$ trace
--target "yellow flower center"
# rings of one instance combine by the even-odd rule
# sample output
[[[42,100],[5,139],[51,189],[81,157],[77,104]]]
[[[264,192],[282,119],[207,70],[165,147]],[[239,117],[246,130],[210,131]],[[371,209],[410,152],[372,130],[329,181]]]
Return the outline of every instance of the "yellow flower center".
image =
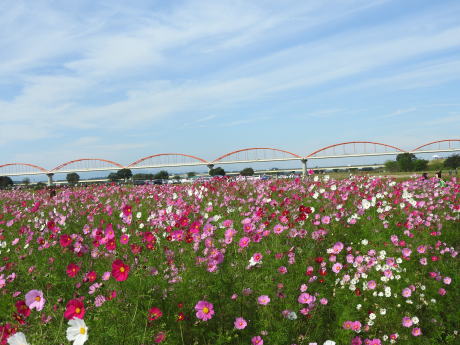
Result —
[[[120,267],[120,271],[122,274],[125,270],[124,267]]]
[[[38,295],[36,298],[35,296],[35,301],[39,302],[41,299]]]
[[[79,314],[81,311],[81,309],[80,308],[76,308],[75,311],[75,313]]]
[[[209,313],[209,310],[206,306],[205,308],[204,306],[203,311],[205,314]]]
[[[81,327],[79,331],[81,333],[79,334],[83,334],[82,335],[86,333],[86,332],[85,328]]]

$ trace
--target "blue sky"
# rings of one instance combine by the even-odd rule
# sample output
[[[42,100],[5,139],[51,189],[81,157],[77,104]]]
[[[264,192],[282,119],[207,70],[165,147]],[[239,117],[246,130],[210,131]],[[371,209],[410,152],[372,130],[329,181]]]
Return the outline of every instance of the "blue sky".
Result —
[[[0,163],[21,162],[35,163],[51,169],[60,163],[82,157],[102,157],[126,164],[146,155],[167,152],[187,153],[211,160],[227,152],[248,147],[274,147],[305,155],[323,146],[351,140],[367,140],[391,144],[408,149],[436,139],[460,138],[460,2],[423,0],[344,0],[223,1],[208,0],[178,1],[41,1],[1,0],[0,8]]]

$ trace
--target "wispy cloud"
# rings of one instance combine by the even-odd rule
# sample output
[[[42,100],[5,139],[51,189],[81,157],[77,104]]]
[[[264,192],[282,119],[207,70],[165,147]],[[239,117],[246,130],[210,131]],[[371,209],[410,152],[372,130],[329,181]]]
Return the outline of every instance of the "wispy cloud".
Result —
[[[372,109],[375,105],[359,96],[369,89],[384,93],[393,90],[410,91],[458,82],[460,78],[460,62],[458,52],[460,45],[460,4],[430,4],[426,10],[406,11],[404,15],[387,20],[379,15],[374,22],[363,19],[398,3],[390,0],[318,1],[197,1],[165,2],[152,5],[142,1],[135,1],[129,6],[119,2],[110,6],[88,1],[63,4],[7,0],[0,3],[0,21],[2,25],[0,63],[0,88],[12,90],[7,98],[0,95],[0,146],[20,146],[46,140],[57,143],[70,135],[69,142],[74,142],[83,155],[89,146],[102,153],[116,148],[112,137],[129,138],[118,149],[143,150],[142,143],[131,141],[139,129],[161,129],[166,119],[182,119],[193,128],[231,128],[250,124],[262,118],[258,115],[248,119],[245,114],[266,114],[274,102],[283,114],[301,113],[327,126],[328,118],[358,108]],[[378,113],[383,113],[382,118],[402,118],[404,114],[414,113],[421,106],[403,103],[380,106]],[[450,100],[433,98],[426,101],[432,104],[454,104]],[[298,100],[298,109],[287,109],[293,98]],[[336,98],[345,93],[351,95],[350,102]],[[273,117],[261,119],[269,123]],[[245,110],[232,114],[235,109]],[[304,109],[320,109],[309,112]]]

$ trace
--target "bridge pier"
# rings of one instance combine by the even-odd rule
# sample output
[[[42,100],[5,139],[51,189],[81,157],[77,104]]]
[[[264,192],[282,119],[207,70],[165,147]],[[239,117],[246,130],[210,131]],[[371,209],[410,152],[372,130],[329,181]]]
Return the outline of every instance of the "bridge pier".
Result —
[[[48,178],[48,186],[52,186],[53,184],[53,177],[54,173],[48,173],[46,174]]]
[[[207,164],[208,170],[208,175],[209,173],[213,168],[214,166],[214,164]]]
[[[303,159],[300,160],[302,164],[302,176],[304,179],[307,175],[307,162],[308,160],[303,158]]]

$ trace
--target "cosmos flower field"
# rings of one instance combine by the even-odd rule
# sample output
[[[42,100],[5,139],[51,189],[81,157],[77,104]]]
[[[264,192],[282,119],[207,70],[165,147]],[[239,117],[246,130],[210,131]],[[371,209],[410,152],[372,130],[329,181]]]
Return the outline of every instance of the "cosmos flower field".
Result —
[[[325,176],[311,176],[308,180],[296,179],[237,181],[218,179],[196,184],[129,186],[92,186],[60,189],[53,198],[47,191],[13,190],[0,192],[0,344],[157,344],[355,344],[458,344],[459,311],[458,259],[460,222],[460,184],[453,179],[441,187],[438,181],[413,178],[399,182],[388,178],[355,176],[335,181]]]

